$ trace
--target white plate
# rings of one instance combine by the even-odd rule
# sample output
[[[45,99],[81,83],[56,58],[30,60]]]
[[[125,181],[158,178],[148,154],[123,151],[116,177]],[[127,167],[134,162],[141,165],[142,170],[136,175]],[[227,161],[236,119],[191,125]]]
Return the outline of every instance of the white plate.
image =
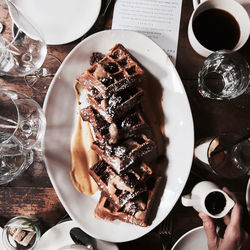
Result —
[[[92,26],[95,22],[99,14],[101,6],[101,0],[34,0],[12,0],[19,8],[23,13],[34,25],[44,36],[46,43],[51,45],[55,45],[68,43],[75,40],[79,38],[87,32]]]
[[[44,107],[47,120],[47,128],[45,137],[43,142],[45,149],[45,153],[47,170],[53,185],[63,205],[72,218],[78,222],[86,232],[96,238],[106,240],[112,242],[122,242],[135,239],[147,233],[159,224],[168,214],[174,206],[182,191],[190,172],[193,154],[194,137],[192,117],[188,100],[184,88],[175,68],[164,51],[150,39],[139,33],[131,31],[113,30],[109,30],[94,34],[83,41],[71,51],[62,64],[52,82],[45,100]],[[93,212],[99,198],[99,192],[92,196],[87,196],[77,192],[72,183],[69,174],[71,166],[70,157],[70,144],[73,127],[73,120],[77,113],[76,108],[76,100],[73,88],[74,81],[85,69],[89,67],[89,59],[93,51],[106,53],[118,42],[122,43],[160,82],[164,89],[163,94],[163,105],[166,118],[165,131],[170,143],[167,147],[167,157],[169,162],[166,174],[168,180],[161,201],[156,217],[151,225],[145,228],[125,223],[119,221],[109,222],[94,218]]]
[[[250,215],[250,177],[247,185],[246,194],[246,203],[249,215]]]
[[[171,250],[188,250],[195,249],[204,250],[208,250],[207,241],[206,235],[204,230],[202,226],[193,229],[184,234],[174,245]]]
[[[72,227],[79,227],[78,223],[73,221],[67,221],[56,225],[43,234],[41,238],[38,242],[35,248],[35,250],[55,250],[68,245],[74,244],[73,240],[71,238],[69,233]],[[115,244],[103,241],[98,240],[96,241],[97,245],[97,250],[118,250],[118,248]]]
[[[6,247],[3,246],[2,237],[3,228],[1,226],[0,228],[0,249],[4,249]]]

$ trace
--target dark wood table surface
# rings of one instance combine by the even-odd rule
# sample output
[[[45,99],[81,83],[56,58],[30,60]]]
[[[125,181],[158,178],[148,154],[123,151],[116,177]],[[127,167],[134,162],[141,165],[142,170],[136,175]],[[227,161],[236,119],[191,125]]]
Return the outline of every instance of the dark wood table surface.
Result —
[[[202,98],[197,91],[197,75],[200,69],[204,59],[195,52],[190,46],[187,35],[187,31],[188,21],[192,12],[192,0],[183,0],[179,37],[176,68],[183,82],[190,104],[193,116],[195,135],[195,142],[202,138],[216,135],[222,132],[238,132],[243,134],[250,131],[250,92],[248,91],[239,97],[229,101],[219,101]],[[19,177],[7,185],[0,187],[0,226],[4,226],[7,221],[13,217],[21,215],[35,215],[42,223],[42,233],[56,224],[66,213],[53,187],[47,174],[45,165],[42,154],[36,152],[35,160],[31,167]],[[183,191],[183,195],[189,193],[194,185],[202,180],[212,180],[220,186],[227,186],[237,194],[244,208],[244,225],[249,231],[250,221],[246,208],[245,199],[245,195],[247,179],[232,181],[228,181],[218,178],[199,169],[195,163],[193,163],[190,175]],[[189,230],[202,224],[197,212],[192,208],[183,207],[179,199],[172,211],[174,219],[174,226],[171,245],[183,234]],[[18,91],[26,94],[37,101],[42,107],[47,91],[53,77],[44,77],[42,83],[34,89],[26,85],[23,78],[3,77],[0,77],[0,87]],[[162,249],[156,227],[153,231],[137,240],[118,244],[119,249]],[[80,39],[66,45],[48,46],[48,54],[52,54],[62,61],[68,54],[80,41]],[[247,44],[239,51],[250,62],[250,41],[248,40]],[[104,29],[110,29],[112,22],[113,7],[107,13]],[[10,22],[9,16],[5,22]]]

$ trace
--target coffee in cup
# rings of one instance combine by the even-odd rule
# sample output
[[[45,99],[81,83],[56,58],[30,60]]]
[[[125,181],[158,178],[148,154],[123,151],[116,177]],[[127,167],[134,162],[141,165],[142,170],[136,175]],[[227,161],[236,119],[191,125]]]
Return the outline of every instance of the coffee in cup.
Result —
[[[245,44],[248,39],[250,32],[250,26],[249,17],[247,12],[242,5],[237,2],[233,0],[205,0],[198,5],[193,12],[189,22],[188,31],[188,35],[190,43],[193,48],[196,52],[202,56],[206,57],[215,51],[225,49],[235,51],[241,48]]]

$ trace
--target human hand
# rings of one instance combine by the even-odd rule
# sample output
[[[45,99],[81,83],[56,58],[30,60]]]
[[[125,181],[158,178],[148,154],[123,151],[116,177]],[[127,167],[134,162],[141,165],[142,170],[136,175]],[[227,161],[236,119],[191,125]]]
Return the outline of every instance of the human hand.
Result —
[[[223,238],[219,237],[216,232],[216,227],[212,219],[207,215],[201,212],[200,211],[199,215],[203,222],[203,226],[207,237],[208,246],[209,250],[250,250],[250,236],[241,226],[242,213],[242,209],[238,202],[234,193],[230,192],[227,188],[223,188],[224,191],[230,195],[235,202],[235,204],[231,212],[231,216],[227,215],[224,218],[224,222],[226,226],[226,230],[225,230]]]

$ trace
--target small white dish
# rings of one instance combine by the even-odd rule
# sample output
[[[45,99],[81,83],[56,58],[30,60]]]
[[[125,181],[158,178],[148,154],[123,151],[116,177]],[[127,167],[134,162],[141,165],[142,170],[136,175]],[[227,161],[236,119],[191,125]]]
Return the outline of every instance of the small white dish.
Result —
[[[250,215],[250,177],[249,179],[246,190],[246,203],[249,215]]]
[[[64,0],[13,0],[13,2],[23,13],[31,22],[44,36],[46,44],[53,45],[65,44],[73,41],[79,38],[83,35],[92,27],[96,20],[99,14],[101,6],[101,0],[70,0],[72,1]],[[14,23],[15,21],[18,26],[18,24],[14,19]]]
[[[44,233],[38,242],[36,248],[35,246],[35,250],[53,250],[62,249],[67,246],[71,246],[75,244],[74,243],[70,236],[70,230],[74,227],[80,227],[78,223],[74,221],[67,221],[56,225]],[[97,246],[97,250],[118,250],[118,247],[114,244],[112,243],[99,240],[96,240]],[[78,249],[73,247],[72,247],[72,249]]]
[[[180,238],[174,245],[171,250],[188,250],[195,249],[204,250],[208,250],[207,241],[205,232],[203,228],[203,226],[192,229],[192,230],[189,231],[182,236]]]

